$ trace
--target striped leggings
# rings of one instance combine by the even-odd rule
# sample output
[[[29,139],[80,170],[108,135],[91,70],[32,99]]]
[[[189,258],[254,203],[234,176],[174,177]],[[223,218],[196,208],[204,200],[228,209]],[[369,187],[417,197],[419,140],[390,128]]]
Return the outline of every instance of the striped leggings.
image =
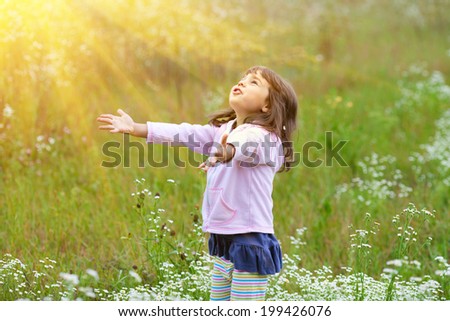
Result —
[[[256,273],[234,269],[233,263],[223,258],[214,257],[214,265],[212,277],[212,282],[210,298],[211,301],[235,301],[244,300],[263,301],[265,298],[267,283],[267,276]]]

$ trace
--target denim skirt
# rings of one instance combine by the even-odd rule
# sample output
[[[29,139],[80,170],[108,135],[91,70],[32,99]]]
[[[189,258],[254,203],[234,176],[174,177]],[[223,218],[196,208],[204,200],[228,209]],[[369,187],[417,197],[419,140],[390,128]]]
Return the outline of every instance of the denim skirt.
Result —
[[[219,234],[210,234],[208,245],[210,255],[215,256],[222,257],[232,262],[235,269],[250,272],[255,272],[262,275],[269,275],[279,273],[282,267],[282,257],[281,248],[277,239],[273,234],[259,233],[246,233],[244,234],[227,235]]]

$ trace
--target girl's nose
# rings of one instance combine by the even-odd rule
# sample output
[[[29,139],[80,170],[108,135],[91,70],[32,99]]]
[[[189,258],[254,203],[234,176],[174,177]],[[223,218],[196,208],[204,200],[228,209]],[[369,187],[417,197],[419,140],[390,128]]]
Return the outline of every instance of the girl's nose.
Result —
[[[239,81],[238,84],[238,86],[244,86],[244,83],[241,81]]]

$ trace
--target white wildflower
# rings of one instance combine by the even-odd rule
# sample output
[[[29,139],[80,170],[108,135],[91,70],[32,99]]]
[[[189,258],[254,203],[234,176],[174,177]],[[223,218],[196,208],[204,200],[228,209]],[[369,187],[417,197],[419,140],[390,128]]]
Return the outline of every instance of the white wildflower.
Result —
[[[74,274],[64,273],[60,273],[60,277],[69,283],[71,283],[73,285],[78,285],[79,283],[79,278],[78,276]]]
[[[86,273],[91,276],[96,280],[97,280],[98,282],[99,278],[98,272],[92,269],[88,269],[87,268]]]
[[[411,264],[409,265],[413,265],[418,269],[422,268],[421,267],[421,263],[419,261],[415,260],[408,262]]]
[[[87,296],[91,298],[95,298],[96,296],[91,287],[81,287],[80,286],[79,291],[83,293]]]
[[[439,276],[450,276],[450,269],[446,269],[448,270],[439,270],[435,271],[435,274]]]
[[[386,268],[382,270],[384,271],[382,272],[389,274],[398,274],[398,271],[394,269]]]
[[[130,270],[129,273],[129,275],[135,279],[138,283],[141,283],[142,282],[142,278],[134,271]]]
[[[392,265],[397,267],[401,267],[403,263],[402,260],[396,259],[397,260],[392,260],[387,262],[386,264],[388,265]]]
[[[3,116],[6,118],[11,118],[14,112],[14,111],[9,104],[6,104],[3,110]]]

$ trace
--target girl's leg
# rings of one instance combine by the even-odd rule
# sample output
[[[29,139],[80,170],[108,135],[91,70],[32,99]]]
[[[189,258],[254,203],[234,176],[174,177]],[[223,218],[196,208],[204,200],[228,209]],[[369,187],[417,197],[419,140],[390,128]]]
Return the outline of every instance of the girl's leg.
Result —
[[[266,292],[267,284],[268,279],[266,275],[261,275],[257,273],[249,272],[238,270],[234,270],[233,275],[231,289],[231,301],[247,300],[256,301],[264,301]]]
[[[230,301],[230,296],[231,285],[233,270],[233,264],[229,261],[223,258],[215,257],[214,260],[214,264],[212,276],[212,281],[210,297],[210,301]]]

